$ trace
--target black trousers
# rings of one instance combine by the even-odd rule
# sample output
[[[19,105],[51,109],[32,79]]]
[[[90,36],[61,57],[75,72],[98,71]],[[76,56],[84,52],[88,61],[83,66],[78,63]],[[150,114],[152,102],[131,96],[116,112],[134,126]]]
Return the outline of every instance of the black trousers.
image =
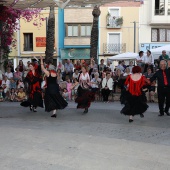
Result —
[[[109,93],[110,95],[111,90],[107,89],[102,89],[103,102],[104,101],[108,101]]]
[[[168,112],[169,111],[170,103],[170,87],[159,87],[159,85],[157,90],[158,92],[158,102],[160,114],[164,114],[164,112]],[[165,105],[165,110],[164,107],[164,103]]]

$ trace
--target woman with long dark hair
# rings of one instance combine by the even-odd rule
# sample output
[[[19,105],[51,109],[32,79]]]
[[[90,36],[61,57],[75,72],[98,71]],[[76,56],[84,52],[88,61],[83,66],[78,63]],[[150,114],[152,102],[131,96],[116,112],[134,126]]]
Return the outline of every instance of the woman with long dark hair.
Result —
[[[38,65],[34,63],[30,63],[29,66],[30,71],[28,73],[25,79],[23,80],[28,83],[28,100],[24,102],[21,103],[21,107],[22,106],[28,107],[29,106],[31,111],[36,112],[37,112],[36,110],[37,106],[42,107],[43,107],[43,103],[41,91],[41,85],[42,77],[40,71],[39,73]]]
[[[88,74],[87,70],[85,66],[82,66],[82,73],[80,75],[79,80],[79,84],[80,84],[77,91],[77,96],[75,100],[76,103],[78,103],[77,108],[84,109],[85,109],[83,113],[84,114],[88,113],[88,108],[90,107],[91,101],[94,101],[94,94],[91,90],[90,81],[89,72]]]
[[[134,66],[132,70],[133,74],[129,75],[126,80],[125,83],[126,90],[125,99],[125,105],[121,111],[121,113],[125,115],[129,115],[129,122],[133,122],[133,118],[135,115],[139,115],[142,117],[144,117],[143,113],[147,110],[148,106],[146,103],[146,98],[144,93],[142,90],[142,88],[146,85],[147,79],[141,73],[141,68],[138,66]]]
[[[56,118],[57,116],[56,111],[59,109],[64,109],[68,104],[61,95],[59,90],[59,86],[57,82],[57,73],[54,66],[54,68],[49,68],[49,70],[45,69],[44,66],[42,56],[40,57],[41,61],[41,68],[43,72],[44,72],[47,77],[46,78],[46,82],[47,88],[45,90],[45,95],[44,99],[45,107],[45,111],[50,112],[52,111],[54,113],[50,116]]]

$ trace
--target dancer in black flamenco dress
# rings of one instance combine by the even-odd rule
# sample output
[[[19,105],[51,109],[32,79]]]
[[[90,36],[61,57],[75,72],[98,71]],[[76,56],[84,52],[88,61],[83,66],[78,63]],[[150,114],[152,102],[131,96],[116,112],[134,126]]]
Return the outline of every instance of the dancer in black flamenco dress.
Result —
[[[57,117],[56,111],[59,109],[64,109],[68,104],[61,95],[59,90],[59,86],[57,82],[57,74],[54,68],[50,70],[49,71],[44,68],[43,60],[42,57],[40,57],[41,61],[41,68],[43,72],[44,72],[47,77],[46,79],[47,87],[45,91],[45,96],[44,100],[45,106],[45,111],[49,112],[53,111],[53,115],[52,113],[51,117]]]
[[[37,112],[36,108],[38,107],[36,106],[43,107],[43,103],[41,91],[41,83],[42,79],[41,72],[39,69],[39,66],[35,63],[30,63],[29,66],[30,71],[28,73],[25,79],[24,78],[24,82],[27,82],[28,84],[28,100],[21,103],[21,106],[27,107],[29,106],[31,111],[36,112]]]
[[[139,115],[142,117],[144,117],[143,113],[147,110],[148,106],[146,102],[146,99],[145,94],[142,90],[142,88],[146,85],[147,81],[147,80],[141,73],[141,68],[138,66],[134,66],[132,70],[133,74],[128,76],[125,83],[126,91],[124,95],[125,101],[125,106],[122,108],[121,113],[125,115],[129,115],[129,122],[133,122],[133,118],[135,115]]]

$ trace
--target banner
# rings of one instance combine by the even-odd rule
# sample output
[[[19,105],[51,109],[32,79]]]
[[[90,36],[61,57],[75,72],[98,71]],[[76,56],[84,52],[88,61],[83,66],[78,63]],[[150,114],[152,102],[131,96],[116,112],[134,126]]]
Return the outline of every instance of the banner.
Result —
[[[36,47],[46,47],[46,37],[36,37]]]
[[[61,59],[90,59],[90,50],[89,48],[81,49],[83,48],[70,49],[64,48],[66,49],[60,49],[61,55]]]

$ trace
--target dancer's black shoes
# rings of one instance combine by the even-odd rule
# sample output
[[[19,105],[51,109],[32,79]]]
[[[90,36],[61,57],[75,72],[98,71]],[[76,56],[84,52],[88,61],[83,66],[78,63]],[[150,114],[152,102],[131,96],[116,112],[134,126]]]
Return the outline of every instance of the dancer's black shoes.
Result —
[[[51,117],[56,118],[57,116],[57,114],[53,114],[52,116],[51,114]]]
[[[88,108],[85,108],[84,113],[83,111],[83,115],[88,113]]]

